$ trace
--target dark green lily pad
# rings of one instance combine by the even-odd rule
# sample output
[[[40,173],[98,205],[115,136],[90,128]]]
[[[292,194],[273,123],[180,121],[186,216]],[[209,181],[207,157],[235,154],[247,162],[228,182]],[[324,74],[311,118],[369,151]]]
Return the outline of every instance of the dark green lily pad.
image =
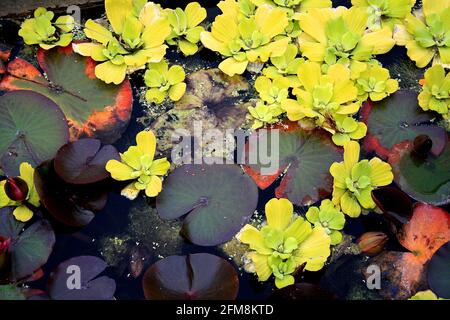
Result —
[[[112,159],[120,160],[119,154],[115,147],[111,145],[102,146],[100,140],[94,139],[81,139],[65,145],[58,152],[54,160],[54,165],[56,173],[65,181],[74,184],[87,184],[97,182],[106,179],[109,175],[105,168],[107,162]]]
[[[333,162],[337,162],[342,161],[342,155],[325,134],[320,131],[307,131],[292,125],[288,130],[279,130],[279,139],[278,150],[271,147],[272,131],[268,131],[267,138],[268,151],[278,154],[277,160],[279,164],[277,168],[271,169],[267,166],[259,164],[251,164],[245,167],[245,171],[251,176],[259,187],[264,189],[269,186],[287,169],[286,173],[282,178],[280,185],[276,190],[276,196],[279,198],[287,198],[297,205],[309,205],[325,197],[331,193],[332,189],[332,178],[329,172],[329,168]],[[258,145],[264,145],[261,134],[257,131],[256,133],[258,141]],[[262,169],[266,169],[267,173],[263,173]]]
[[[184,215],[188,214],[184,221],[182,229],[182,234],[195,244],[207,246],[214,246],[230,240],[250,218],[256,208],[258,197],[258,191],[256,186],[250,178],[243,173],[239,166],[233,165],[212,164],[192,165],[188,164],[175,169],[164,182],[164,189],[157,198],[156,205],[160,217],[167,220],[179,218]]]
[[[107,191],[104,186],[100,183],[85,185],[78,185],[68,184],[57,175],[54,169],[53,161],[48,161],[36,168],[34,177],[36,189],[38,193],[42,203],[51,215],[57,220],[65,225],[76,227],[85,226],[94,218],[95,213],[103,209],[107,201]]]
[[[397,92],[393,95],[379,102],[373,102],[369,101],[365,103],[362,109],[363,118],[368,127],[368,133],[364,140],[363,146],[366,151],[375,151],[381,158],[387,158],[393,147],[397,144],[406,141],[412,141],[418,136],[423,134],[429,136],[433,142],[432,152],[437,155],[443,150],[446,142],[446,131],[435,123],[436,115],[430,112],[424,112],[419,106],[417,100],[417,93],[413,91],[403,90]]]
[[[388,160],[393,168],[395,182],[399,185],[401,189],[413,198],[417,200],[435,205],[443,205],[450,202],[450,172],[449,168],[450,158],[450,143],[447,142],[442,152],[437,156],[430,152],[426,158],[420,158],[413,152],[414,148],[412,142],[405,142],[396,146],[391,153]]]
[[[143,288],[146,299],[153,300],[232,300],[236,298],[239,286],[239,280],[235,269],[230,263],[223,259],[213,255],[205,253],[198,253],[185,256],[170,256],[153,264],[146,272],[143,279]]]
[[[69,136],[68,127],[65,116],[57,105],[47,98],[37,93],[26,91],[16,91],[0,96],[0,167],[7,175],[16,176],[19,174],[19,167],[21,162],[28,162],[34,167],[46,160],[53,158],[60,147],[68,142]]]
[[[450,242],[448,242],[439,248],[433,256],[430,261],[428,265],[428,283],[431,289],[437,296],[441,298],[450,299]]]
[[[10,280],[14,282],[29,276],[47,262],[49,256],[52,251],[55,240],[55,235],[49,223],[45,220],[39,220],[28,227],[23,231],[25,224],[16,220],[13,215],[11,206],[0,209],[0,235],[11,240],[10,255],[11,253],[11,269]]]
[[[115,281],[111,278],[106,276],[97,277],[107,268],[106,262],[99,258],[94,256],[79,256],[67,260],[63,262],[54,270],[50,276],[48,284],[48,293],[51,299],[56,300],[112,300],[116,289]],[[75,279],[77,273],[80,275],[80,281],[78,284]],[[68,282],[72,287],[68,289]]]
[[[7,67],[7,73],[0,83],[0,90],[30,90],[40,93],[55,102],[62,109],[69,122],[71,141],[83,137],[91,137],[100,139],[104,143],[113,143],[119,138],[128,125],[131,116],[132,106],[132,91],[130,83],[127,79],[120,85],[109,85],[96,78],[94,72],[96,64],[92,59],[74,53],[71,45],[66,47],[59,47],[48,50],[39,49],[37,53],[37,60],[41,68],[45,71],[46,77],[42,75],[40,71],[27,61],[17,58],[10,62]]]

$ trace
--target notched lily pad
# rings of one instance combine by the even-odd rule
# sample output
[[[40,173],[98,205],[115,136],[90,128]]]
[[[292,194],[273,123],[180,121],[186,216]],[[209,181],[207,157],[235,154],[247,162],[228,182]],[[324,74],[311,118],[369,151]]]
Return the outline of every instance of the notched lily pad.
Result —
[[[232,300],[236,298],[239,286],[239,280],[235,269],[230,263],[223,259],[213,255],[205,253],[198,253],[185,256],[170,256],[153,264],[146,272],[143,279],[143,288],[146,299],[153,300]]]
[[[425,157],[419,157],[415,154],[413,143],[406,141],[395,146],[389,156],[388,161],[392,167],[395,181],[400,187],[400,188],[414,199],[436,205],[443,205],[450,202],[450,172],[449,168],[450,158],[450,143],[446,140],[447,142],[439,155],[435,155],[431,152]]]
[[[0,167],[7,175],[16,176],[19,174],[19,167],[21,162],[29,162],[34,168],[43,161],[53,158],[59,148],[67,142],[69,138],[68,128],[65,116],[57,105],[47,98],[37,93],[22,90],[4,94],[0,99]]]
[[[48,161],[36,168],[34,177],[36,189],[43,204],[48,211],[55,219],[64,224],[69,226],[78,227],[87,225],[94,217],[94,213],[103,209],[107,201],[107,192],[104,186],[100,183],[79,186],[66,183],[56,173],[53,165],[53,161]]]
[[[56,300],[112,300],[116,289],[115,281],[111,278],[106,276],[97,277],[107,268],[107,264],[100,258],[93,256],[80,256],[69,259],[62,263],[54,270],[50,276],[48,284],[48,293],[51,299]],[[79,275],[81,280],[78,284],[76,275]],[[70,289],[68,285],[70,283]]]
[[[432,153],[438,155],[441,153],[446,143],[447,138],[445,129],[438,126],[435,122],[436,115],[432,113],[422,111],[417,102],[417,93],[406,90],[402,90],[397,92],[393,95],[379,102],[373,102],[369,101],[365,103],[362,109],[363,120],[368,125],[368,133],[363,143],[363,148],[367,151],[374,151],[381,157],[385,159],[388,157],[394,146],[405,141],[413,141],[418,135],[426,135],[430,137],[433,142]]]
[[[11,270],[9,280],[13,282],[20,280],[31,275],[43,265],[46,263],[55,243],[55,235],[49,223],[45,220],[39,220],[32,224],[24,230],[25,224],[16,220],[13,215],[11,206],[0,209],[0,236],[11,239],[10,248]]]
[[[286,173],[282,178],[280,185],[276,190],[276,196],[279,198],[287,198],[297,205],[309,205],[325,197],[331,193],[332,189],[332,178],[329,172],[329,168],[333,162],[342,161],[342,155],[326,135],[319,131],[307,131],[291,124],[287,130],[279,130],[279,143],[273,147],[271,143],[272,139],[272,131],[268,131],[266,137],[262,136],[260,132],[264,133],[267,131],[257,131],[254,133],[259,148],[266,145],[272,157],[270,165],[261,165],[261,158],[256,161],[260,164],[250,164],[245,166],[245,170],[253,179],[260,188],[264,189],[269,186],[287,169]],[[277,162],[279,166],[274,166]],[[263,172],[264,168],[268,171]],[[252,141],[252,136],[249,141]],[[277,168],[270,168],[272,166]]]
[[[54,160],[54,167],[57,174],[64,180],[69,183],[76,184],[87,184],[97,182],[107,178],[109,175],[105,168],[107,162],[112,159],[120,160],[119,152],[111,145],[102,146],[100,140],[94,139],[81,139],[67,144],[60,148]]]
[[[441,298],[450,299],[450,241],[440,247],[433,256],[428,266],[428,283],[431,289],[437,296]]]
[[[18,57],[8,64],[7,73],[0,83],[0,90],[30,90],[40,93],[54,101],[63,111],[69,122],[71,141],[83,137],[92,137],[100,139],[104,143],[111,143],[116,141],[127,127],[131,116],[132,104],[132,90],[128,79],[120,85],[109,85],[96,78],[94,73],[95,63],[92,59],[80,56],[73,52],[71,46],[63,48],[59,47],[47,51],[39,49],[37,53],[37,61],[46,74],[46,78],[31,64]]]
[[[239,166],[235,165],[216,164],[210,165],[206,164],[192,165],[188,164],[175,169],[164,182],[164,189],[157,198],[156,203],[157,210],[161,218],[167,220],[179,218],[187,214],[183,222],[182,232],[184,236],[197,245],[212,246],[223,243],[231,239],[243,226],[249,219],[256,208],[258,197],[258,191],[256,186],[250,178],[243,173]]]

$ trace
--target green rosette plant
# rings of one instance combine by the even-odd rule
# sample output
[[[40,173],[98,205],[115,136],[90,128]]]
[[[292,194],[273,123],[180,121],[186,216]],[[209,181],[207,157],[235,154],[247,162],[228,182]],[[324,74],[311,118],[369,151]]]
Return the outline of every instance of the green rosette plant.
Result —
[[[358,97],[361,101],[365,101],[369,98],[373,101],[378,101],[382,100],[397,91],[399,87],[398,81],[390,78],[389,70],[386,69],[377,63],[368,63],[365,71],[361,72],[356,80],[356,86],[358,90]]]
[[[269,105],[262,101],[258,101],[255,107],[248,107],[249,114],[247,114],[247,118],[252,121],[252,129],[257,129],[262,127],[268,124],[272,124],[276,123],[280,121],[280,116],[286,112],[277,104],[273,104]]]
[[[320,207],[313,206],[309,208],[306,214],[306,217],[308,221],[316,226],[319,226],[325,229],[326,233],[330,236],[331,240],[331,245],[336,245],[342,242],[342,235],[341,231],[344,227],[345,223],[345,215],[341,212],[339,207],[335,207],[331,200],[326,199],[321,201]]]
[[[21,25],[19,32],[19,35],[23,38],[25,43],[29,45],[38,45],[43,49],[48,50],[54,47],[59,46],[65,47],[69,45],[72,41],[73,36],[72,31],[75,25],[74,17],[67,15],[58,17],[53,23],[54,15],[53,11],[47,11],[44,7],[39,7],[34,12],[34,17],[30,19],[26,19]]]
[[[145,84],[149,87],[146,93],[146,100],[149,102],[158,104],[163,102],[167,96],[173,101],[179,101],[186,91],[185,73],[182,67],[178,65],[174,65],[169,68],[169,64],[164,60],[158,63],[150,63],[144,75]]]

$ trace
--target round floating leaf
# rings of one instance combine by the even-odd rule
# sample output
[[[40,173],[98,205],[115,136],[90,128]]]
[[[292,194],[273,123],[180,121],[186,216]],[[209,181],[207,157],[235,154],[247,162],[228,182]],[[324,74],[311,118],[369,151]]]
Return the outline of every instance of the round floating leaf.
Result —
[[[205,253],[198,253],[185,256],[170,256],[153,264],[146,272],[143,279],[143,288],[146,299],[159,300],[232,300],[236,298],[239,286],[239,280],[235,269],[230,263],[223,259],[213,255]]]
[[[417,100],[417,92],[404,90],[406,91],[400,91],[389,97],[379,102],[373,102],[369,101],[365,103],[362,109],[363,118],[368,127],[368,133],[364,141],[363,146],[366,151],[375,151],[381,158],[387,158],[393,147],[397,144],[406,141],[413,141],[418,135],[426,135],[430,137],[433,142],[432,152],[439,155],[446,143],[446,130],[433,123],[435,116],[429,112],[423,112],[419,106]]]
[[[443,298],[450,299],[450,240],[440,248],[433,256],[428,265],[428,281],[430,288],[438,297]]]
[[[5,173],[12,176],[18,176],[20,163],[27,162],[35,167],[45,160],[52,159],[61,146],[68,142],[69,135],[68,128],[65,116],[57,105],[47,98],[37,93],[22,90],[13,92],[0,96],[0,166]]]
[[[450,158],[450,143],[446,144],[442,152],[437,156],[431,153],[425,158],[419,157],[413,152],[414,148],[412,142],[405,142],[395,146],[389,156],[388,160],[393,168],[395,182],[399,185],[402,190],[416,200],[436,205],[443,205],[450,202],[450,172],[449,168]]]
[[[64,48],[60,47],[46,51],[39,48],[37,54],[37,59],[40,66],[45,72],[48,80],[31,64],[19,58],[14,59],[7,67],[8,74],[1,80],[0,89],[5,90],[31,90],[42,94],[54,101],[63,111],[69,121],[71,139],[74,140],[81,137],[92,137],[100,139],[104,143],[111,143],[117,140],[125,130],[129,122],[132,108],[132,93],[131,86],[128,80],[124,81],[121,85],[109,85],[96,78],[94,73],[95,63],[92,59],[75,54],[70,46]]]
[[[106,276],[97,277],[106,269],[107,265],[102,259],[94,256],[79,256],[67,260],[59,265],[51,274],[48,284],[48,293],[51,299],[58,300],[112,300],[116,289],[116,285],[114,280]],[[77,284],[77,276],[80,276],[80,282]],[[68,283],[71,285],[69,289]]]
[[[48,161],[36,168],[34,177],[36,189],[43,204],[52,216],[60,222],[66,225],[76,227],[87,225],[94,217],[94,213],[103,209],[107,201],[107,193],[104,186],[100,184],[80,185],[80,186],[69,184],[62,180],[56,173],[53,166],[53,161]]]
[[[81,139],[65,145],[58,152],[55,158],[54,163],[55,170],[60,177],[68,183],[77,184],[87,184],[97,182],[107,178],[109,175],[105,168],[107,162],[112,159],[120,160],[119,152],[111,145],[101,146],[101,142],[96,139]]]
[[[258,191],[256,186],[250,178],[244,174],[239,166],[216,164],[211,165],[203,164],[201,165],[184,165],[174,170],[164,182],[164,189],[157,198],[156,204],[159,215],[164,219],[175,219],[187,214],[183,224],[182,232],[189,240],[198,245],[213,246],[230,240],[245,224],[256,208],[258,197]]]
[[[338,150],[326,136],[320,131],[307,131],[292,125],[288,130],[267,131],[261,129],[255,133],[256,137],[254,141],[258,141],[258,148],[268,146],[269,154],[271,154],[269,165],[253,164],[251,159],[260,151],[249,146],[249,155],[247,160],[250,165],[246,166],[245,170],[254,180],[259,187],[264,189],[271,185],[281,173],[288,169],[275,193],[278,198],[287,198],[296,205],[309,205],[321,199],[331,193],[332,187],[332,178],[329,172],[329,168],[333,162],[342,161],[342,156]],[[275,132],[279,132],[279,142],[273,146],[271,141]],[[264,163],[259,157],[257,163]],[[250,137],[249,142],[254,138]]]
[[[11,206],[0,209],[0,235],[6,238],[11,238],[11,246],[10,250],[11,256],[11,280],[14,281],[20,280],[30,275],[46,263],[55,243],[55,235],[49,223],[44,220],[40,220],[34,223],[23,231],[25,224],[16,220],[13,215]]]

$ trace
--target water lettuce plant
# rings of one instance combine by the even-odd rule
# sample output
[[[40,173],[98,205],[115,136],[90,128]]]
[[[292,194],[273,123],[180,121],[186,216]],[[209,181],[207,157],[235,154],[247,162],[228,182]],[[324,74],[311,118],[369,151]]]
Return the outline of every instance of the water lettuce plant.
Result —
[[[262,101],[258,101],[255,106],[249,106],[248,109],[249,113],[246,117],[252,121],[252,129],[257,129],[262,127],[268,124],[273,124],[280,121],[281,115],[286,112],[277,104],[267,104]]]
[[[328,65],[332,65],[337,62],[344,64],[349,64],[355,61],[367,62],[377,55],[386,53],[391,50],[395,43],[392,37],[392,31],[387,27],[371,32],[367,32],[367,23],[369,15],[367,11],[361,8],[355,7],[348,9],[344,7],[339,7],[334,9],[311,9],[301,14],[300,23],[303,32],[298,39],[300,50],[305,57],[314,62],[324,62]]]
[[[183,67],[179,65],[174,65],[169,68],[169,64],[164,60],[158,63],[149,63],[144,76],[145,83],[149,88],[146,93],[145,97],[148,102],[157,103],[162,103],[167,96],[173,101],[179,101],[186,91],[185,74]]]
[[[425,72],[425,79],[423,87],[418,97],[419,106],[424,110],[431,110],[440,114],[448,121],[450,121],[450,73],[446,73],[444,68],[440,65],[434,65]]]
[[[257,273],[259,281],[267,281],[272,274],[275,278],[275,284],[278,289],[294,284],[294,274],[300,266],[304,264],[304,269],[310,271],[318,271],[323,267],[330,253],[330,238],[325,229],[320,226],[312,227],[310,223],[301,217],[294,215],[293,204],[288,200],[283,198],[279,199],[274,198],[265,204],[265,215],[268,223],[259,230],[248,223],[236,237],[241,242],[249,245],[251,250],[246,256],[250,261],[246,267],[247,271]]]
[[[256,9],[255,15],[247,18],[238,19],[239,16],[225,13],[217,16],[211,27],[211,31],[205,31],[200,34],[201,41],[206,48],[219,53],[227,58],[219,64],[219,68],[225,73],[230,76],[243,73],[250,62],[266,62],[271,57],[281,56],[286,50],[290,38],[285,37],[275,40],[275,37],[282,34],[288,23],[286,12],[279,8],[273,8],[269,6],[261,6]]]
[[[369,98],[373,101],[379,101],[385,98],[398,90],[399,86],[398,81],[390,78],[389,70],[386,69],[377,63],[367,63],[365,71],[361,72],[356,80],[356,86],[358,89],[358,97],[361,101],[365,101]]]
[[[378,30],[386,26],[387,26],[393,30],[396,23],[397,24],[401,24],[408,13],[409,14],[416,1],[417,0],[351,0],[353,7],[359,7],[365,9],[369,14],[368,22],[368,26],[370,30]]]
[[[152,131],[142,131],[137,134],[136,138],[137,146],[129,146],[128,150],[120,154],[121,161],[113,159],[107,162],[106,166],[106,170],[110,173],[112,178],[119,181],[125,181],[134,180],[122,190],[122,194],[130,199],[136,198],[141,190],[145,190],[145,194],[149,197],[154,197],[159,194],[162,189],[162,182],[161,177],[165,175],[170,167],[170,164],[166,158],[154,159],[156,148],[156,138]]]
[[[367,209],[374,209],[376,205],[372,198],[371,194],[372,190],[378,187],[389,185],[393,180],[393,176],[392,169],[389,164],[376,157],[370,160],[359,160],[360,156],[360,147],[358,143],[354,141],[350,141],[344,145],[344,162],[334,162],[330,168],[330,172],[334,179],[332,200],[335,205],[340,205],[342,212],[352,217],[357,217],[361,214],[362,208]]]
[[[446,67],[450,67],[450,0],[434,1],[436,0],[422,0],[422,9],[412,14],[408,14],[405,19],[403,24],[397,24],[393,35],[397,45],[406,46],[408,57],[416,63],[417,67],[422,68],[427,66],[432,60],[434,64],[441,64]]]
[[[280,106],[281,102],[286,99],[289,95],[289,91],[290,83],[289,79],[281,76],[277,76],[272,80],[265,76],[259,76],[256,80],[254,85],[256,90],[259,94],[260,99],[270,105],[276,105]]]
[[[331,0],[249,0],[257,6],[260,6],[265,4],[272,6],[277,6],[286,10],[290,10],[293,12],[303,12],[311,8],[330,8],[332,4]]]
[[[333,140],[337,145],[341,145],[351,139],[360,139],[366,135],[366,126],[350,117],[358,112],[362,102],[358,99],[358,90],[351,78],[351,74],[350,69],[341,64],[337,64],[330,66],[325,74],[322,74],[321,66],[317,63],[307,61],[299,66],[298,73],[298,78],[301,86],[293,89],[293,93],[298,99],[284,99],[281,103],[282,108],[287,112],[287,116],[289,120],[294,121],[310,119],[318,126],[323,128],[333,134]]]
[[[34,182],[34,168],[28,163],[25,162],[20,165],[20,176],[16,178],[11,177],[6,180],[0,181],[0,208],[10,206],[15,207],[13,214],[18,221],[26,222],[33,217],[33,212],[30,208],[29,205],[36,207],[40,205],[39,195],[37,194]]]
[[[261,71],[265,76],[271,79],[273,79],[279,76],[284,76],[290,80],[290,87],[295,87],[299,86],[297,74],[299,66],[304,62],[304,58],[298,57],[298,47],[294,44],[290,43],[292,44],[288,44],[287,48],[284,54],[278,57],[270,57],[270,63]]]
[[[331,241],[331,245],[336,245],[342,242],[342,233],[340,232],[344,227],[345,221],[345,217],[338,206],[337,207],[333,204],[331,200],[326,199],[321,201],[320,207],[311,206],[306,213],[306,217],[308,221],[316,226],[319,226],[324,228],[326,232],[330,237]]]
[[[415,294],[416,295],[411,296],[408,300],[445,300],[447,299],[440,298],[433,292],[430,290],[426,290],[424,291],[420,291]]]
[[[44,7],[39,7],[34,12],[34,17],[26,20],[22,23],[18,34],[23,38],[25,43],[29,45],[33,45],[37,44],[43,49],[47,50],[57,46],[65,47],[71,43],[73,36],[72,31],[75,25],[74,19],[71,15],[59,16],[53,23],[54,15],[53,11],[47,11]]]
[[[197,2],[191,2],[185,7],[184,12],[182,8],[170,9],[166,9],[166,14],[172,30],[166,41],[170,45],[177,45],[181,52],[186,56],[193,55],[199,50],[198,43],[200,40],[200,33],[204,31],[204,28],[200,25],[207,16],[206,10]]]
[[[107,83],[119,84],[125,80],[126,74],[145,67],[147,63],[159,62],[163,59],[167,47],[164,42],[171,32],[169,21],[165,18],[157,4],[133,0],[116,1],[112,0],[105,0],[106,15],[112,28],[113,32],[90,19],[86,22],[84,31],[87,37],[94,41],[90,43],[73,43],[74,51],[84,56],[88,56],[101,63],[95,67],[95,76]]]

